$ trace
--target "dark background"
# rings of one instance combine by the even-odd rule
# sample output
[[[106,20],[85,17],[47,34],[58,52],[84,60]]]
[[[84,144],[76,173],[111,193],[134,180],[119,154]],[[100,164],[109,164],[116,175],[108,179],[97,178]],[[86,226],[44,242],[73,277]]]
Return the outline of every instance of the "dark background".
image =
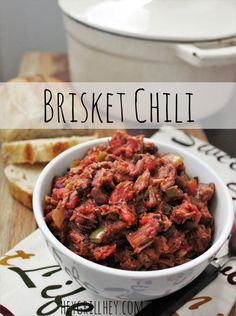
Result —
[[[211,144],[225,152],[229,155],[236,158],[236,129],[204,129],[204,131],[208,139]],[[130,133],[134,135],[141,134],[143,134],[147,137],[151,137],[157,130],[150,129],[146,130],[134,129],[133,130],[129,130],[129,134]]]
[[[208,138],[210,143],[222,150],[224,151],[233,157],[236,157],[236,129],[210,129],[209,130],[205,130],[205,132]]]

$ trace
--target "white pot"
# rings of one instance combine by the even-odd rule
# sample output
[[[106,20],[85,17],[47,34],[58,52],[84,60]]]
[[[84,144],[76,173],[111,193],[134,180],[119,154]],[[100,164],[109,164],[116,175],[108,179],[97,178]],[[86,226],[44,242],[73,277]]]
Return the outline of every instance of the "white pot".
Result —
[[[202,81],[236,81],[236,36],[236,2],[231,0],[220,1],[216,0],[209,0],[207,5],[205,0],[179,0],[174,2],[170,0],[163,1],[159,0],[117,0],[78,0],[59,0],[60,5],[64,13],[64,19],[67,32],[70,73],[72,81]],[[132,3],[132,9],[127,5]]]

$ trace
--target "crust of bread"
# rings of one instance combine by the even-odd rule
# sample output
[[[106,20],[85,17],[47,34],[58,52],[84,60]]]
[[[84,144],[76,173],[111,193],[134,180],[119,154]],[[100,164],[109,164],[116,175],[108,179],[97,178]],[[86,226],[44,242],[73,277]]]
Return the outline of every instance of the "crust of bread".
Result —
[[[19,141],[4,143],[2,145],[2,155],[4,162],[8,164],[13,163],[26,163],[33,164],[37,162],[44,163],[48,162],[62,152],[71,147],[86,141],[94,139],[98,136],[94,135],[92,136],[82,136],[84,137],[75,136],[67,138],[62,138],[38,139],[26,141]]]
[[[32,197],[35,184],[38,177],[45,165],[43,164],[36,164],[33,166],[27,164],[17,165],[11,165],[5,166],[4,172],[9,188],[11,195],[17,200],[27,207],[32,208]]]
[[[76,130],[72,129],[0,129],[0,141],[1,143],[5,142],[9,142],[22,140],[26,140],[42,138],[67,137],[76,136],[84,136],[93,135],[96,131],[92,129],[80,129]]]
[[[8,185],[10,193],[14,199],[15,199],[21,203],[25,206],[31,209],[32,209],[32,193],[24,190],[15,183],[8,181]]]

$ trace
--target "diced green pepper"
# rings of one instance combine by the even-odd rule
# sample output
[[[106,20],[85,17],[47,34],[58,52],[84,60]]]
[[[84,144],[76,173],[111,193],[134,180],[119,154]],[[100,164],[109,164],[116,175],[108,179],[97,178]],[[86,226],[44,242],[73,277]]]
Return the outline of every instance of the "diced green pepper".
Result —
[[[166,202],[163,206],[163,212],[167,215],[169,215],[171,213],[172,209],[171,205],[167,204]]]
[[[171,199],[182,197],[183,193],[181,189],[177,188],[179,187],[175,185],[176,186],[172,186],[168,188],[165,192],[166,196]]]
[[[97,161],[101,162],[102,161],[106,158],[107,154],[108,153],[103,151],[99,153],[97,157]]]
[[[90,234],[90,240],[95,243],[99,243],[97,244],[101,243],[105,232],[106,232],[106,227],[101,227],[97,229]]]
[[[171,161],[176,167],[180,166],[183,163],[184,159],[181,155],[174,154],[172,153],[168,153],[170,154],[166,154],[164,157]]]

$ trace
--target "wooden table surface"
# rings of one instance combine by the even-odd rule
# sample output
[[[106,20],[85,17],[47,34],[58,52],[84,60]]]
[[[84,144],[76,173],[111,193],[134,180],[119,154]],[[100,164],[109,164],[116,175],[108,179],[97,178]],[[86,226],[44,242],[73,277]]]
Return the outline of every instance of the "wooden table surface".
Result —
[[[0,184],[0,198],[1,202],[0,207],[0,215],[1,213],[0,222],[0,254],[1,256],[36,229],[36,223],[32,211],[23,206],[12,198],[9,193],[6,181],[3,175],[3,163],[0,156],[0,175],[1,179]],[[40,74],[47,76],[55,76],[65,81],[69,81],[69,77],[67,57],[65,54],[45,53],[34,52],[32,53],[28,53],[23,56],[19,69],[18,76],[24,76]],[[203,140],[207,140],[205,133],[201,129],[197,130],[188,130],[189,133]],[[146,135],[149,136],[155,131],[143,130]],[[231,311],[230,316],[236,316],[236,307]]]

